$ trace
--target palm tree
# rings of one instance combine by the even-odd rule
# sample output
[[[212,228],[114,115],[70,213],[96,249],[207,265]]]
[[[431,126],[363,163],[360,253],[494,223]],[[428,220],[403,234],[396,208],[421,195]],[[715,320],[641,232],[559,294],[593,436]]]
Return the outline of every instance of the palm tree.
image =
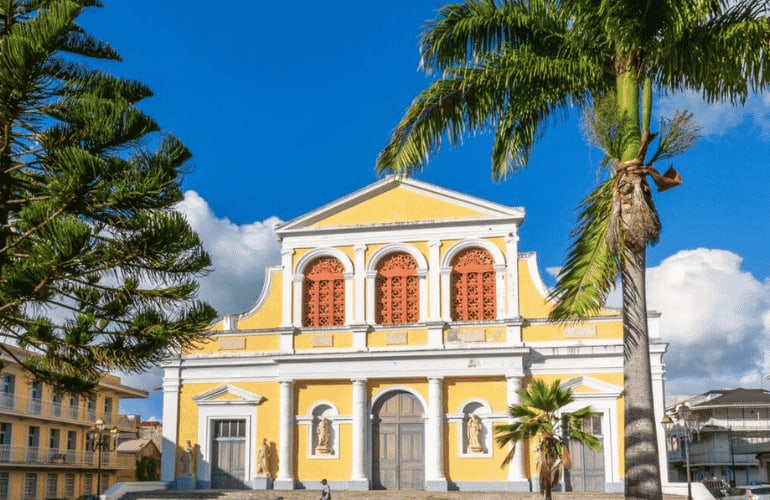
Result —
[[[499,181],[526,164],[532,147],[543,132],[546,122],[576,109],[588,110],[591,136],[606,153],[604,182],[584,200],[571,249],[552,296],[560,301],[551,316],[558,320],[584,319],[601,307],[620,274],[623,292],[625,443],[625,485],[627,498],[657,499],[662,497],[650,368],[645,282],[646,246],[658,240],[660,223],[646,176],[652,177],[660,191],[681,182],[673,167],[661,175],[653,165],[685,149],[695,138],[695,130],[686,112],[664,122],[656,134],[650,129],[653,98],[662,93],[697,91],[708,101],[743,102],[751,91],[765,88],[770,80],[770,66],[763,60],[770,51],[770,24],[764,15],[767,0],[469,0],[440,7],[436,18],[426,23],[420,44],[423,69],[437,78],[413,100],[377,160],[377,171],[406,175],[423,168],[444,142],[456,147],[465,136],[491,131],[494,135],[491,160],[493,176]]]
[[[496,441],[501,446],[510,445],[510,450],[503,462],[503,466],[507,465],[513,457],[517,443],[527,441],[533,442],[533,451],[535,452],[541,492],[546,500],[551,500],[552,486],[559,480],[564,468],[571,468],[571,463],[569,451],[565,438],[581,443],[594,450],[599,448],[600,442],[596,437],[582,430],[584,420],[595,415],[588,406],[570,413],[563,412],[563,408],[574,401],[572,390],[560,388],[560,380],[555,380],[550,386],[540,379],[535,379],[528,386],[517,391],[520,402],[509,407],[509,415],[515,422],[496,426]]]

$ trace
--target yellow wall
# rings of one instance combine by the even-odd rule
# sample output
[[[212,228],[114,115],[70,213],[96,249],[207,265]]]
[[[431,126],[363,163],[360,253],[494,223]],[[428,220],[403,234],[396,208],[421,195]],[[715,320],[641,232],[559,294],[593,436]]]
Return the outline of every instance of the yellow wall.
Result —
[[[315,223],[312,227],[327,227],[413,221],[443,219],[450,217],[477,217],[487,215],[476,210],[415,192],[400,186],[391,190],[387,191]]]

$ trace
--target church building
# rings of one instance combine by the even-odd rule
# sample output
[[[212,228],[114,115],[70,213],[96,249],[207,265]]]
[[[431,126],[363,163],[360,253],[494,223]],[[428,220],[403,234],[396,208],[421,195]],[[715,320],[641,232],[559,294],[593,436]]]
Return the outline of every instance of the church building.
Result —
[[[262,294],[250,310],[224,317],[209,328],[209,341],[164,361],[162,479],[182,488],[318,489],[321,479],[327,479],[333,489],[376,489],[490,491],[537,491],[539,485],[530,443],[518,446],[511,464],[500,467],[508,450],[499,448],[494,439],[496,425],[509,422],[508,407],[518,401],[517,391],[534,379],[557,381],[574,392],[575,401],[566,412],[590,405],[597,415],[585,424],[602,442],[598,452],[571,445],[573,467],[561,486],[568,491],[623,491],[623,347],[621,311],[609,309],[580,324],[556,324],[547,319],[554,304],[539,274],[535,253],[520,252],[519,230],[525,209],[501,205],[412,179],[388,177],[278,227],[281,244],[281,264],[268,269]],[[657,313],[649,313],[651,366],[657,416],[663,417],[664,343],[659,337]],[[659,449],[665,449],[661,431]],[[666,470],[664,453],[660,470]]]

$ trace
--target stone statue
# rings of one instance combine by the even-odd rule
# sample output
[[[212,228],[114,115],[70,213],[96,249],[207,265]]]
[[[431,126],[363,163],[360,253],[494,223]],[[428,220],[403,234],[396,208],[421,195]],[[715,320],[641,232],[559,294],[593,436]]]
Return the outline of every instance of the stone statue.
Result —
[[[193,454],[194,450],[190,440],[187,440],[186,445],[181,455],[180,460],[180,475],[184,477],[193,476]]]
[[[315,450],[316,454],[329,454],[331,450],[329,446],[330,429],[330,425],[328,419],[324,417],[319,423],[316,430],[318,440]]]
[[[258,447],[257,456],[257,475],[261,475],[266,476],[270,474],[269,467],[270,449],[266,439],[267,438],[263,438],[262,444]]]
[[[484,451],[484,449],[480,442],[482,427],[482,423],[479,417],[472,413],[467,423],[467,430],[466,428],[468,443],[468,453],[480,453]]]

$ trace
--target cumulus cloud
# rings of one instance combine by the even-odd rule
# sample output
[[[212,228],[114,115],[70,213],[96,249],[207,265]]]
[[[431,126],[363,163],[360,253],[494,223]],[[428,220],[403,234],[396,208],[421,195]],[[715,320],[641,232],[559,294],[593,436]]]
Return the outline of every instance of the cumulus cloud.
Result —
[[[676,110],[687,110],[693,113],[694,119],[701,128],[701,134],[705,137],[719,137],[724,135],[729,131],[746,124],[755,127],[759,136],[766,140],[770,140],[770,94],[764,95],[751,95],[743,106],[734,106],[729,103],[707,103],[697,92],[688,92],[662,97],[659,102],[659,112],[662,117],[671,118]]]
[[[277,217],[271,217],[261,222],[238,225],[225,218],[220,218],[215,215],[206,201],[196,191],[187,191],[177,208],[184,214],[192,228],[199,234],[205,249],[211,257],[213,271],[200,280],[200,298],[215,307],[220,315],[245,311],[256,302],[262,289],[267,268],[280,263],[280,246],[274,227],[281,222]],[[121,413],[140,414],[146,420],[159,419],[162,399],[159,390],[162,380],[162,370],[158,367],[153,367],[147,371],[137,374],[118,374],[123,384],[150,392],[150,399],[121,400]]]
[[[280,246],[275,231],[275,226],[282,221],[276,217],[271,217],[261,222],[239,225],[235,224],[226,218],[217,218],[206,201],[196,191],[187,191],[183,201],[179,203],[178,208],[186,217],[191,226],[200,236],[204,247],[211,257],[214,271],[200,281],[200,296],[218,310],[220,315],[245,311],[256,302],[261,291],[267,267],[280,263]]]
[[[741,268],[742,258],[731,251],[700,248],[678,252],[647,271],[648,307],[661,312],[661,335],[670,345],[664,360],[667,367],[666,389],[668,394],[693,394],[712,389],[735,387],[759,387],[763,378],[770,370],[770,278],[763,282]]]

